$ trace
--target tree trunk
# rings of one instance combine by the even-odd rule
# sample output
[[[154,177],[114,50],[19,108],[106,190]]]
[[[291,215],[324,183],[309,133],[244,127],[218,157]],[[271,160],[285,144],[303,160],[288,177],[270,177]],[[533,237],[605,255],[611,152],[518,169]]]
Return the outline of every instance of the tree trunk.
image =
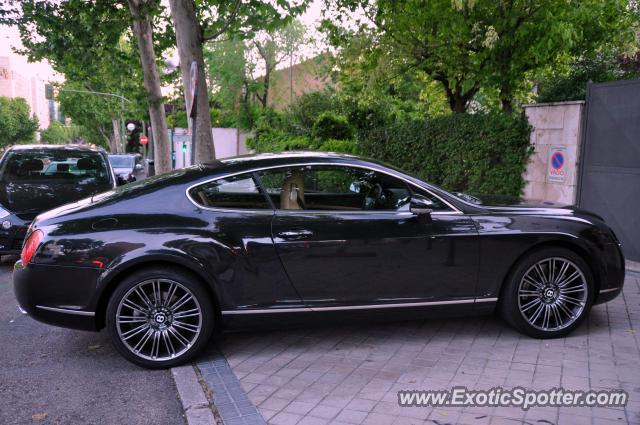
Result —
[[[131,13],[134,19],[133,30],[137,38],[144,79],[144,84],[148,99],[150,120],[153,133],[154,153],[154,163],[156,175],[172,170],[171,159],[171,149],[169,140],[164,106],[159,75],[156,64],[156,60],[153,43],[152,25],[147,14],[142,13],[146,2],[142,0],[128,0]]]
[[[501,100],[502,106],[502,111],[506,113],[512,113],[513,111],[513,105],[511,99],[503,99]]]
[[[121,145],[120,128],[118,119],[112,115],[112,136],[110,139],[110,147],[111,153],[119,153]]]
[[[180,66],[186,104],[189,105],[191,100],[190,89],[190,68],[193,61],[197,62],[198,70],[197,105],[195,160],[196,164],[215,160],[215,149],[212,135],[207,86],[202,48],[203,41],[201,28],[197,20],[193,0],[170,0],[171,14],[176,33],[176,38],[180,62]]]
[[[478,87],[474,87],[466,92],[463,93],[461,85],[459,84],[456,85],[454,90],[450,89],[449,81],[445,79],[436,79],[443,84],[448,100],[449,105],[451,110],[455,113],[465,113],[467,110],[469,102],[475,95],[478,91]]]
[[[270,74],[271,72],[269,68],[266,68],[264,77],[263,82],[263,93],[262,97],[258,97],[262,105],[263,109],[265,109],[268,105],[268,99],[270,87]]]
[[[511,88],[509,84],[502,84],[500,87],[500,96],[502,107],[502,111],[506,113],[513,113],[513,96]]]

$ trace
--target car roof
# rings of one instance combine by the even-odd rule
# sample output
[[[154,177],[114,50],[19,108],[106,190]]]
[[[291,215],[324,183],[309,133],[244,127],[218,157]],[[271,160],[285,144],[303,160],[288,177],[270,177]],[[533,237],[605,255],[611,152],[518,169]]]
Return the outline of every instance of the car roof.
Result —
[[[70,144],[61,145],[49,144],[24,144],[22,145],[13,145],[6,150],[17,151],[42,150],[62,150],[85,151],[100,152],[104,152],[104,149],[98,147],[94,147],[86,145]]]
[[[363,161],[377,163],[368,159],[346,154],[331,152],[299,151],[289,151],[278,153],[270,153],[250,154],[221,159],[202,164],[202,168],[209,169],[222,170],[231,169],[238,170],[291,164],[300,161],[329,162],[333,161],[350,162],[354,163]]]

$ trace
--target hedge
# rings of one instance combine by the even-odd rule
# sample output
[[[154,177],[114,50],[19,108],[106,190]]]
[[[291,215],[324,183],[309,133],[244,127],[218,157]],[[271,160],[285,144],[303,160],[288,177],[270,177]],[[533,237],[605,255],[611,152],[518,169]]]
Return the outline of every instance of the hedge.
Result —
[[[248,146],[258,152],[272,152],[292,150],[317,150],[359,154],[389,163],[427,181],[450,190],[482,195],[520,197],[524,184],[522,177],[532,150],[529,143],[530,127],[524,115],[509,115],[497,112],[486,114],[455,114],[424,118],[369,119],[365,120],[364,114],[349,113],[341,114],[319,112],[314,122],[306,115],[306,125],[291,126],[292,117],[287,115],[267,117],[256,130],[255,137],[248,141]],[[339,140],[338,134],[348,138],[351,130],[355,136],[348,140]]]
[[[363,132],[358,135],[358,143],[361,154],[392,164],[432,183],[450,190],[478,194],[520,196],[524,185],[522,176],[532,149],[529,142],[530,128],[525,116],[492,113],[488,114],[455,114],[402,122]]]

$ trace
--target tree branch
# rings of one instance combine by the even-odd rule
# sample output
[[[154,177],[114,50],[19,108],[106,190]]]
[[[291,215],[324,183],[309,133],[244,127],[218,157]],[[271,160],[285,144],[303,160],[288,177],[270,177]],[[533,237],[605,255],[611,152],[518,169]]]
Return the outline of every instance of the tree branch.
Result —
[[[207,35],[203,35],[202,39],[204,43],[205,42],[211,41],[215,39],[224,33],[230,26],[235,20],[238,14],[240,7],[242,3],[242,0],[236,0],[234,8],[231,14],[227,20],[222,27],[217,31],[211,34]]]

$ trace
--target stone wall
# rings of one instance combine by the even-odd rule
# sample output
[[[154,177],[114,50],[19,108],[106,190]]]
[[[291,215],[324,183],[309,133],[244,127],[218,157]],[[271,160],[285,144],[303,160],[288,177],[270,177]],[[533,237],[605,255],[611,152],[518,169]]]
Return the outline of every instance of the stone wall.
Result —
[[[524,200],[540,200],[568,204],[574,204],[576,200],[578,162],[580,149],[582,116],[584,105],[583,101],[566,102],[524,105],[524,109],[529,122],[533,128],[531,135],[531,141],[534,151],[523,177],[526,183],[524,191]]]

